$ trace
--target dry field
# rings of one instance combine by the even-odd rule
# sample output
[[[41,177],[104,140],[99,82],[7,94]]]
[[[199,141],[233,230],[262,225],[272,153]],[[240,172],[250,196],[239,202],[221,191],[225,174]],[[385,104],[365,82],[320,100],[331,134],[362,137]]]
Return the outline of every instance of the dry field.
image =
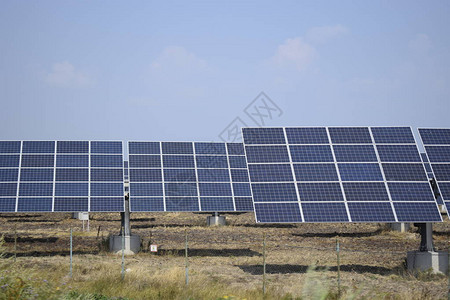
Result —
[[[448,299],[448,277],[425,272],[413,275],[405,270],[406,251],[417,250],[420,240],[415,227],[408,233],[392,232],[381,224],[311,224],[263,225],[255,224],[253,214],[227,215],[227,227],[206,227],[206,215],[186,213],[148,213],[143,214],[132,214],[132,232],[141,236],[143,250],[140,254],[125,258],[125,279],[121,281],[121,257],[107,252],[107,238],[109,234],[117,234],[120,228],[120,214],[91,214],[90,232],[82,232],[81,221],[72,219],[69,214],[3,214],[0,218],[0,228],[5,240],[0,278],[0,299],[78,299],[212,299],[263,299],[263,238],[266,234],[266,299]],[[435,247],[443,251],[449,248],[450,222],[446,219],[445,223],[433,225]],[[73,277],[69,279],[69,235],[71,226],[74,232],[73,243],[74,252],[73,265]],[[188,260],[189,284],[185,286],[185,245],[186,233],[188,238]],[[335,248],[337,239],[340,245],[340,295],[338,291],[337,255]],[[159,253],[153,254],[148,252],[148,246],[153,243],[159,245]],[[14,232],[17,232],[17,247],[14,251]],[[17,257],[14,263],[14,253]]]

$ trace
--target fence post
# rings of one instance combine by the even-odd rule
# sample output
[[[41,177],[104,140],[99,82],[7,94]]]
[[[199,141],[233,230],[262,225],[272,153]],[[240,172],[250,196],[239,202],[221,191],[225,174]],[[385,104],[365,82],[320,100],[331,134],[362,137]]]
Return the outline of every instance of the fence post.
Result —
[[[340,271],[340,246],[338,238],[336,238],[336,245],[337,263],[337,279],[338,291],[338,295],[342,294],[341,293],[341,288]]]
[[[187,229],[185,229],[185,285],[188,285],[189,283],[189,270],[188,253],[188,238]]]
[[[72,278],[73,261],[73,231],[71,226],[70,231],[70,262],[69,273],[69,277]]]
[[[17,223],[15,223],[14,230],[14,263],[16,262],[17,250]]]
[[[266,289],[266,233],[264,233],[263,238],[263,287],[263,296],[265,299]]]
[[[123,282],[125,275],[125,257],[124,253],[125,243],[125,232],[123,227],[122,230],[122,256],[121,273],[121,279]]]

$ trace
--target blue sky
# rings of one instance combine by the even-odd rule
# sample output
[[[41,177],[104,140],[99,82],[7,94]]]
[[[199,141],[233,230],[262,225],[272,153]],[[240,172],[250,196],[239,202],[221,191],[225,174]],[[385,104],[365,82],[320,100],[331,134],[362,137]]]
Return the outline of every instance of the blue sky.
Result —
[[[87,1],[3,1],[0,5],[0,86],[2,139],[86,139],[220,141],[219,135],[237,117],[250,127],[258,125],[243,111],[263,90],[281,110],[265,120],[266,126],[405,125],[414,127],[450,127],[450,1],[440,1],[263,1],[182,1],[178,2],[122,1],[95,2]]]

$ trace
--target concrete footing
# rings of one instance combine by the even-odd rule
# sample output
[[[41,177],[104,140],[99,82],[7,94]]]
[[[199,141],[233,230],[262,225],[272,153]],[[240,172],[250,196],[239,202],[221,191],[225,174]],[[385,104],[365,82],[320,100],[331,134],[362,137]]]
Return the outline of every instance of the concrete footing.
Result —
[[[221,226],[226,225],[226,218],[223,216],[208,216],[207,219],[207,225],[210,226]]]
[[[132,235],[130,236],[125,236],[124,247],[124,254],[127,255],[133,255],[139,252],[140,250],[141,241],[140,236],[136,235]],[[110,252],[114,252],[118,254],[122,254],[122,235],[111,235],[109,241],[110,248]]]
[[[440,273],[447,274],[449,265],[448,252],[446,251],[436,251],[438,252],[430,251],[409,251],[407,254],[407,266],[408,270],[413,271],[426,271],[431,269],[433,273]]]
[[[391,230],[401,232],[405,232],[409,231],[411,227],[411,223],[390,223],[389,226]]]

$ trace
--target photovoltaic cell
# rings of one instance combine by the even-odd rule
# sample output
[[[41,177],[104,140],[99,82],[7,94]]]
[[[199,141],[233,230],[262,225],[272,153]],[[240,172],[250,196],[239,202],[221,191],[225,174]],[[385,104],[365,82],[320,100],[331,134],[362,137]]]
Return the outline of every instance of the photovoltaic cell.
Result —
[[[439,220],[439,215],[427,177],[411,128],[407,127],[313,127],[283,128],[242,128],[247,160],[256,218],[258,222],[381,222],[422,221],[426,219],[433,221]],[[416,210],[421,207],[426,207],[426,216],[419,216]],[[285,156],[278,151],[288,146],[288,162]],[[442,166],[440,175],[446,178],[448,171]]]

